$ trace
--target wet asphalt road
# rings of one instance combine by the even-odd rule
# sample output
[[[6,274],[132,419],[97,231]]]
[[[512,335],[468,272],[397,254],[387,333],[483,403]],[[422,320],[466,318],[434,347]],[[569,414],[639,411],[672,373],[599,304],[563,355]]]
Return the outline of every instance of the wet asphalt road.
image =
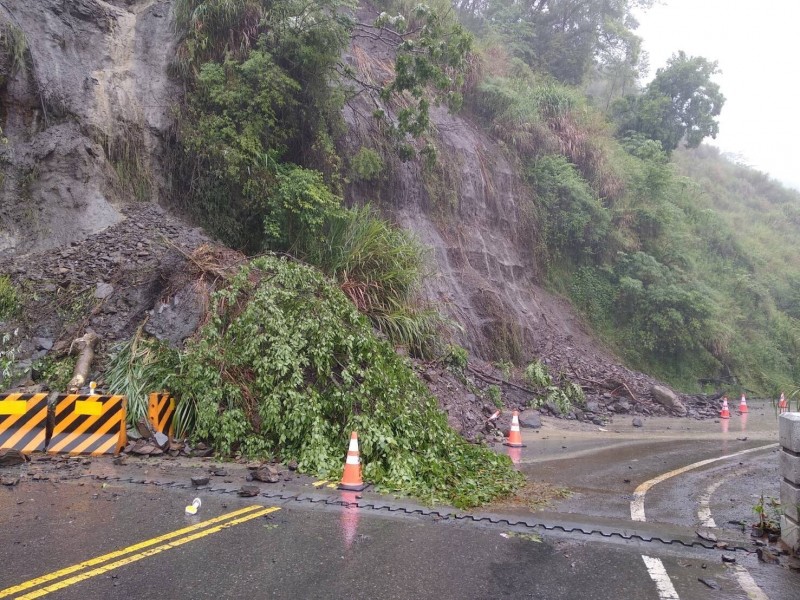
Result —
[[[101,598],[424,598],[659,599],[655,583],[646,570],[642,555],[660,559],[680,599],[748,599],[731,568],[722,564],[720,551],[571,534],[542,533],[540,539],[529,529],[291,502],[275,503],[266,498],[243,499],[228,495],[205,494],[197,517],[185,516],[184,509],[194,496],[190,491],[85,479],[55,483],[23,479],[17,486],[0,488],[0,599],[53,590],[39,597],[72,599]],[[533,518],[552,523],[605,524],[618,529],[650,528],[663,536],[692,537],[703,516],[697,512],[704,500],[720,538],[749,543],[740,526],[728,521],[753,522],[752,507],[760,494],[778,496],[777,458],[771,449],[717,462],[653,485],[644,499],[647,523],[630,522],[630,502],[636,485],[666,472],[699,461],[773,443],[777,437],[772,407],[754,407],[744,426],[736,417],[726,424],[679,419],[646,421],[644,429],[629,428],[621,418],[605,432],[575,424],[574,430],[562,431],[547,425],[537,433],[524,429],[520,467],[529,478],[569,487],[573,496]],[[760,564],[753,555],[739,551],[734,554],[766,596],[773,600],[797,600],[800,575],[782,566]],[[3,592],[11,587],[123,548],[123,553],[18,591]],[[215,531],[202,523],[220,517],[231,526]],[[196,528],[164,541],[147,542],[187,527]],[[280,508],[266,515],[246,508],[255,505]],[[721,589],[710,589],[700,578],[713,582]],[[90,576],[66,585],[83,574]],[[250,519],[231,525],[236,518]]]
[[[643,549],[682,574],[676,584],[683,598],[742,598],[712,550],[688,554],[663,547],[620,543],[612,545],[555,537],[540,541],[508,536],[509,530],[408,517],[396,518],[356,509],[304,509],[292,504],[278,505],[280,510],[53,591],[44,597],[63,599],[110,598],[381,598],[392,599],[437,598],[649,599],[657,596],[640,557]],[[0,591],[57,570],[253,504],[244,499],[208,496],[196,518],[183,515],[188,492],[136,487],[129,484],[61,484],[56,489],[46,484],[20,483],[13,491],[1,490],[0,505],[3,557]],[[709,596],[697,577],[715,578],[723,587],[724,595]],[[44,588],[41,584],[9,597]]]

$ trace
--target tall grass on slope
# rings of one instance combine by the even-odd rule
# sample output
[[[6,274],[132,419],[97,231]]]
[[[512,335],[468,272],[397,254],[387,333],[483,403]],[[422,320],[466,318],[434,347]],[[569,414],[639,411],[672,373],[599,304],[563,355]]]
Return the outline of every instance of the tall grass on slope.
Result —
[[[420,355],[429,354],[445,322],[437,311],[421,304],[418,299],[420,285],[426,269],[426,248],[407,232],[382,219],[370,205],[341,211],[330,217],[321,236],[303,240],[297,248],[299,254],[338,282],[339,286],[361,312],[369,317],[373,325],[396,345],[406,346],[411,352]]]
[[[614,201],[624,193],[624,183],[615,169],[610,155],[611,133],[601,115],[587,106],[586,101],[576,90],[548,79],[542,79],[529,74],[521,77],[489,77],[478,86],[472,97],[472,108],[489,121],[492,133],[515,148],[523,157],[534,158],[543,154],[563,154],[575,165],[601,198]]]

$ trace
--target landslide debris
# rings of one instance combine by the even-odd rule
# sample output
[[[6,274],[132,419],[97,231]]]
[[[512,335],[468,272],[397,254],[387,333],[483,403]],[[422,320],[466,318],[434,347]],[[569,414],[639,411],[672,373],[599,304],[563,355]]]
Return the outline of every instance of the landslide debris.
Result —
[[[30,377],[33,364],[43,357],[59,358],[65,355],[72,340],[92,329],[99,337],[98,355],[105,354],[114,343],[130,338],[143,321],[148,332],[176,343],[193,334],[203,315],[202,294],[203,282],[193,286],[194,294],[182,288],[189,283],[191,270],[187,256],[210,239],[198,229],[189,227],[154,204],[136,204],[122,209],[125,220],[98,233],[64,247],[15,257],[0,256],[0,273],[7,273],[20,293],[22,306],[17,321],[4,324],[5,330],[18,329],[17,368]],[[92,373],[96,379],[99,373],[96,366]]]

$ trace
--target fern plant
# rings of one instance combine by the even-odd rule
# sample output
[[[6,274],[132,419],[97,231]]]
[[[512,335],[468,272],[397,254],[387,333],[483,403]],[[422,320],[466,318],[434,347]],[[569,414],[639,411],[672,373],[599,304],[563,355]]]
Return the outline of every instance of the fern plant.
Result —
[[[130,426],[147,417],[149,393],[166,389],[170,381],[178,372],[179,364],[178,353],[170,348],[164,343],[144,336],[140,327],[132,338],[115,346],[112,352],[106,378],[109,391],[113,394],[121,394],[127,397],[128,404],[127,419]],[[185,414],[188,408],[179,406],[181,416],[180,427],[176,426],[176,431],[185,431],[185,424],[191,421],[191,417]]]

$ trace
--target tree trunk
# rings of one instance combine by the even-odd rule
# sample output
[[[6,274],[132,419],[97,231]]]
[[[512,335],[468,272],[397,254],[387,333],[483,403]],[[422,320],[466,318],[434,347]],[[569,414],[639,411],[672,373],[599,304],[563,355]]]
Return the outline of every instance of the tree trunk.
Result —
[[[67,387],[68,393],[74,393],[84,386],[89,374],[94,355],[94,347],[98,340],[98,336],[92,331],[87,331],[82,337],[74,340],[70,347],[70,354],[75,350],[79,350],[80,354],[74,370],[73,376]]]

